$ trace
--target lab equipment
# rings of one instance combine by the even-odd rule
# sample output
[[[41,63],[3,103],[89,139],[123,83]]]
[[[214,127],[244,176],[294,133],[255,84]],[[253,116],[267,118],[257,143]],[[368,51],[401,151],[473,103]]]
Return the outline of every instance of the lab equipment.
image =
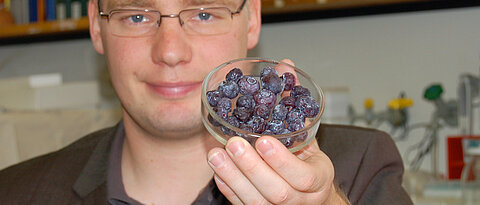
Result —
[[[447,126],[454,127],[458,126],[457,119],[457,104],[456,100],[445,101],[442,97],[443,92],[443,88],[441,84],[437,83],[431,85],[424,90],[424,99],[431,102],[435,105],[435,110],[431,117],[430,121],[426,124],[422,123],[411,125],[409,131],[414,129],[424,127],[425,131],[424,136],[420,142],[408,148],[406,152],[406,160],[411,170],[416,171],[419,169],[425,156],[431,152],[432,162],[431,169],[432,167],[432,175],[436,177],[438,176],[438,132],[442,127]],[[414,158],[410,160],[410,155],[413,151],[417,151]]]
[[[348,115],[350,119],[350,124],[353,124],[357,121],[365,121],[368,126],[373,128],[377,128],[385,122],[389,124],[391,128],[390,134],[393,136],[397,131],[397,130],[401,130],[401,134],[397,137],[394,137],[394,139],[404,139],[408,130],[408,108],[413,106],[413,100],[409,98],[406,98],[405,93],[401,92],[398,98],[393,99],[388,102],[388,107],[386,110],[382,111],[376,113],[373,109],[374,105],[373,99],[367,98],[364,102],[365,114],[357,114],[352,106],[350,104],[348,111]]]

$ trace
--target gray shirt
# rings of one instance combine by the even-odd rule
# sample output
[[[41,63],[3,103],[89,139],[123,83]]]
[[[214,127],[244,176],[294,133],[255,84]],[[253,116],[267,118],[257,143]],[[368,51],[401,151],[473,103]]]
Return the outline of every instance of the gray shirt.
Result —
[[[121,164],[123,142],[125,137],[125,132],[124,127],[122,122],[118,127],[112,143],[111,152],[110,152],[107,170],[107,198],[109,203],[113,205],[140,205],[141,203],[130,197],[126,193],[122,179]],[[206,187],[202,191],[193,203],[195,205],[200,205],[211,204],[213,205],[230,204],[228,201],[221,193],[218,189],[213,179],[212,179]]]

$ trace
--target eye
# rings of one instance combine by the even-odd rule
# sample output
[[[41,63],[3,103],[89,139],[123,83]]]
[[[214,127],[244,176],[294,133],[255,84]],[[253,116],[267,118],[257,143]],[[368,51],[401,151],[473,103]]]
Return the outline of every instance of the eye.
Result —
[[[139,23],[149,20],[143,15],[133,15],[129,17],[129,20],[133,22],[134,23]]]
[[[198,14],[197,18],[203,21],[210,20],[212,18],[211,14],[203,12]]]

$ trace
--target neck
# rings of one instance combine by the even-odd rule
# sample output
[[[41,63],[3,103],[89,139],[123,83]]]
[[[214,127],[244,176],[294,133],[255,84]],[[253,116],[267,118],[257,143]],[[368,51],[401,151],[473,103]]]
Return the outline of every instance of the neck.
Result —
[[[221,145],[205,130],[189,136],[176,138],[148,135],[140,132],[131,125],[129,121],[125,120],[125,140],[123,145],[122,164],[122,176],[127,194],[133,198],[143,203],[168,202],[172,202],[167,204],[191,203],[208,183],[212,179],[213,173],[206,160],[208,151],[214,147]]]

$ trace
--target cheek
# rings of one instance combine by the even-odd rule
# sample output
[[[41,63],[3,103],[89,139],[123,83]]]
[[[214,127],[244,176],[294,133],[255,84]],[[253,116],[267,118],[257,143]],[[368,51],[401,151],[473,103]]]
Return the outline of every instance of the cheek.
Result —
[[[112,40],[106,43],[110,44],[106,47],[109,51],[105,53],[109,63],[111,64],[109,66],[112,72],[119,73],[129,73],[136,72],[143,67],[142,63],[144,64],[148,58],[148,53],[146,48],[142,42],[138,40],[132,39],[124,39],[118,38],[116,39],[110,39]]]
[[[239,33],[243,31],[233,31],[229,33],[224,35],[208,38],[204,38],[200,41],[201,43],[193,49],[197,50],[196,54],[202,57],[200,59],[208,59],[209,62],[213,64],[213,68],[225,62],[233,59],[246,57],[247,49],[246,44],[247,40],[245,35],[247,34]]]
[[[113,85],[119,94],[122,95],[121,93],[132,89],[134,89],[130,87],[133,86],[137,78],[138,74],[142,69],[142,67],[145,67],[145,60],[148,56],[146,52],[147,49],[138,49],[141,48],[145,48],[145,46],[142,47],[140,42],[131,39],[125,40],[116,38],[118,39],[110,39],[107,43],[108,45],[104,47],[107,48],[107,52],[105,52],[105,57],[107,58],[108,66],[111,78]]]

